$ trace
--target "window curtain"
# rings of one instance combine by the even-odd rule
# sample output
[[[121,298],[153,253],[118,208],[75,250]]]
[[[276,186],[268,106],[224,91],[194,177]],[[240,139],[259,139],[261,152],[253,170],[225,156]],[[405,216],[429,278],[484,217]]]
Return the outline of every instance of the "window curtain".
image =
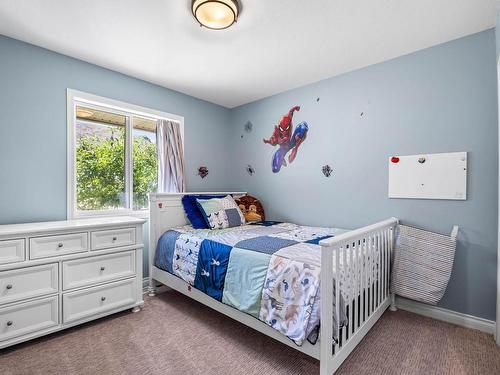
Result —
[[[186,187],[185,185],[184,162],[184,157],[181,133],[180,128],[180,124],[176,122],[167,120],[157,120],[157,138],[158,160],[158,192],[184,192]]]

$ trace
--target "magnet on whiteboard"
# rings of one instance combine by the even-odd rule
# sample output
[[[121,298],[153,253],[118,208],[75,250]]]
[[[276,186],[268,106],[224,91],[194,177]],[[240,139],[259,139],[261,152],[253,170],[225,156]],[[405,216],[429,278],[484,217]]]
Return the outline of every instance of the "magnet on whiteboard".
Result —
[[[394,163],[398,163],[400,161],[399,157],[394,156],[391,158],[391,162]]]
[[[421,164],[425,163],[426,159],[425,157],[420,157],[418,160],[419,163]]]

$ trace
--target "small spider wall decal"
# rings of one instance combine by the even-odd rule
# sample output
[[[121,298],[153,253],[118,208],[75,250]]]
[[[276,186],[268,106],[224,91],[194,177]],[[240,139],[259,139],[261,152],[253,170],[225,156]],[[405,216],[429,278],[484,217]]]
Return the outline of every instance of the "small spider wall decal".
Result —
[[[247,173],[251,176],[255,173],[255,169],[250,165],[247,165],[246,168]]]
[[[253,127],[253,126],[252,122],[248,121],[247,121],[244,126],[244,128],[245,132],[250,133],[252,131]]]
[[[331,165],[324,165],[322,168],[322,172],[325,176],[326,177],[330,177],[333,171],[333,169],[329,166]]]
[[[205,166],[201,166],[198,168],[198,172],[197,175],[199,175],[203,180],[209,173],[208,168]]]

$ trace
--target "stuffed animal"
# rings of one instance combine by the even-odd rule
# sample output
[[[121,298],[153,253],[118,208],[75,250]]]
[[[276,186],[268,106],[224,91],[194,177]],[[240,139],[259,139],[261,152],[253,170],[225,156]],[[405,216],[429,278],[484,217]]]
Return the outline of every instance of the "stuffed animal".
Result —
[[[235,199],[235,201],[238,205],[242,212],[244,216],[247,222],[265,221],[265,214],[262,205],[258,199],[249,195],[245,195],[245,196]]]

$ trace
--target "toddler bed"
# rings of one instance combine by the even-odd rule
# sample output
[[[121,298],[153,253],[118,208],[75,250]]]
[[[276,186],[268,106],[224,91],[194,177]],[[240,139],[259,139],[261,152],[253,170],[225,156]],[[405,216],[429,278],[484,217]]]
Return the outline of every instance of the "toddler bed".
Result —
[[[175,194],[150,194],[150,261],[151,295],[158,283],[174,289],[279,341],[320,360],[321,374],[331,374],[336,370],[391,303],[389,291],[390,262],[393,246],[393,230],[398,221],[393,218],[351,232],[342,229],[301,226],[291,223],[264,222],[223,229],[193,229],[187,222],[181,200],[186,193]],[[245,193],[203,193],[241,195]]]

